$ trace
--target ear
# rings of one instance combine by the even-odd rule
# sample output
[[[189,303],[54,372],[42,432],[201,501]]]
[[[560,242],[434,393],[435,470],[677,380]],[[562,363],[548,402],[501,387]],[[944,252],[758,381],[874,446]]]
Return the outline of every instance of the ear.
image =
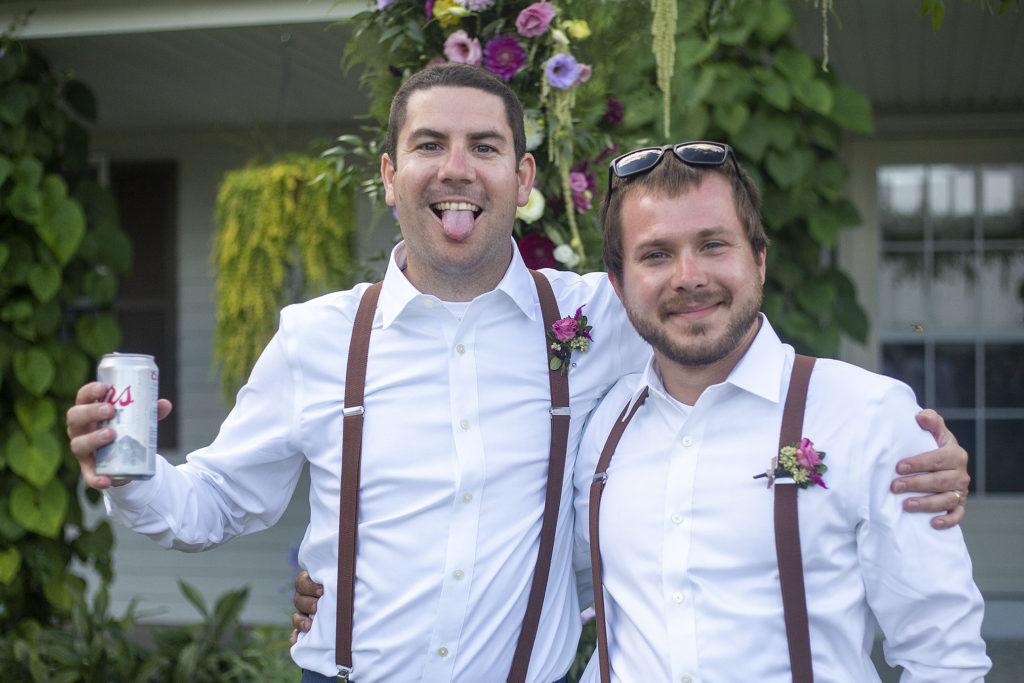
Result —
[[[616,294],[620,301],[624,301],[621,286],[621,281],[615,277],[613,273],[609,271],[607,275]]]
[[[529,196],[534,184],[536,173],[536,161],[532,154],[526,153],[520,161],[517,171],[517,181],[518,185],[517,198],[517,206],[522,207],[527,205],[529,201]]]
[[[396,202],[394,192],[394,177],[396,170],[394,164],[386,152],[381,158],[381,167],[380,171],[382,180],[385,190],[385,201],[388,206],[395,206]]]
[[[758,256],[758,263],[760,275],[761,285],[764,286],[766,279],[766,257],[767,247],[762,247]]]

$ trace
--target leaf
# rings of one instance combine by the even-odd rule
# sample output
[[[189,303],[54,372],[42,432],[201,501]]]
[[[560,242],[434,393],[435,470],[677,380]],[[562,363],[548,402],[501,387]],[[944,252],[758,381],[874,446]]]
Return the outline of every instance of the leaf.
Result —
[[[874,125],[872,107],[870,101],[863,93],[845,84],[838,84],[834,91],[834,105],[830,114],[830,118],[844,128],[854,132],[870,135],[874,133]]]
[[[814,111],[825,116],[829,115],[833,109],[834,97],[832,90],[823,79],[813,79],[795,83],[793,87],[793,94],[795,99]]]
[[[44,172],[43,164],[37,158],[25,156],[19,159],[15,165],[12,174],[13,178],[16,183],[32,187],[38,187],[42,180]]]
[[[791,187],[809,172],[813,164],[814,151],[803,149],[791,149],[788,153],[772,152],[767,153],[765,166],[773,180],[781,187],[786,189]]]
[[[10,254],[10,247],[4,243],[0,243],[0,270],[6,264]]]
[[[16,547],[12,546],[8,548],[0,550],[0,584],[10,585],[16,577],[21,567],[21,555]]]
[[[177,581],[179,588],[188,602],[194,606],[204,619],[208,618],[209,614],[204,599],[199,591],[190,584],[179,578]]]
[[[66,515],[68,504],[68,495],[63,485],[57,480],[53,479],[39,490],[26,483],[18,483],[11,492],[10,501],[10,511],[12,518],[26,529],[48,538],[57,538],[62,528]]]
[[[50,300],[59,291],[61,283],[61,274],[60,270],[53,266],[45,264],[33,264],[29,269],[27,279],[29,287],[35,296],[40,302],[44,303]]]
[[[794,290],[794,297],[803,310],[816,316],[827,314],[831,309],[837,295],[836,289],[830,282],[819,280],[806,280]]]
[[[83,349],[88,355],[97,358],[107,353],[115,351],[120,342],[120,330],[115,320],[109,315],[104,314],[97,317],[82,317],[76,323],[76,336]]]
[[[19,424],[27,434],[48,430],[56,424],[56,410],[53,400],[45,397],[37,397],[22,395],[15,400],[14,411]]]
[[[795,85],[812,79],[816,69],[814,61],[807,53],[797,49],[788,48],[779,50],[775,57],[775,66],[782,75],[791,83]]]
[[[79,387],[87,381],[92,373],[92,361],[70,341],[60,343],[60,347],[52,353],[56,366],[56,376],[51,390],[55,396],[73,398],[76,394]]]
[[[746,123],[749,118],[749,109],[741,102],[734,102],[730,105],[724,106],[716,106],[714,110],[714,119],[717,124],[731,136],[735,135]]]
[[[84,84],[80,81],[72,80],[65,84],[63,91],[63,97],[71,109],[76,114],[90,123],[94,123],[97,118],[97,107],[95,98],[91,90]]]
[[[761,162],[769,144],[768,131],[765,125],[766,118],[762,112],[756,112],[741,129],[732,135],[731,142],[736,150],[750,160],[756,163]]]
[[[10,175],[13,169],[13,163],[5,156],[0,156],[0,185],[1,187]]]
[[[61,444],[50,431],[33,433],[30,440],[21,430],[15,430],[8,439],[6,445],[7,462],[11,470],[37,488],[41,488],[54,480],[54,476],[60,466],[62,457]]]
[[[76,251],[85,233],[85,215],[80,205],[74,200],[68,197],[64,181],[58,176],[51,174],[44,179],[42,186],[44,199],[41,218],[36,225],[37,234],[56,256],[61,264],[65,264]]]
[[[761,92],[763,99],[776,108],[783,111],[789,111],[791,107],[792,96],[790,88],[786,81],[782,79],[777,79],[767,83],[762,87]]]
[[[41,397],[52,384],[54,379],[54,365],[50,355],[37,348],[30,348],[16,351],[13,357],[14,376],[21,385],[31,393]]]
[[[830,211],[819,211],[812,214],[808,220],[808,230],[812,237],[821,245],[827,247],[835,246],[834,245],[838,238],[840,225],[837,218]]]
[[[43,200],[42,193],[35,187],[25,184],[17,184],[6,199],[6,206],[13,216],[22,221],[35,225],[41,220],[43,213]]]

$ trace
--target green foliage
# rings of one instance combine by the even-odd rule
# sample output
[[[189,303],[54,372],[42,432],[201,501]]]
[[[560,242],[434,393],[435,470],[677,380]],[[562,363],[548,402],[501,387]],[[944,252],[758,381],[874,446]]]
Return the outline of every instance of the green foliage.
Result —
[[[80,594],[74,600],[69,619],[65,623],[45,625],[33,620],[25,620],[14,630],[0,634],[0,668],[6,680],[45,683],[57,682],[108,683],[220,683],[262,681],[269,683],[291,683],[296,680],[297,670],[289,657],[288,627],[247,629],[237,620],[247,598],[248,588],[224,593],[210,611],[194,588],[179,581],[180,590],[202,616],[202,621],[192,625],[152,628],[154,647],[145,647],[139,643],[136,621],[139,616],[134,600],[121,618],[110,616],[107,590],[101,587],[89,605]]]
[[[921,0],[921,16],[925,17],[931,14],[933,30],[938,31],[943,23],[945,15],[945,4],[944,0]],[[1012,8],[1020,9],[1023,0],[980,0],[980,5],[987,11],[992,12],[996,11],[1000,14],[1004,14]],[[976,3],[979,0],[969,0]]]
[[[225,402],[231,406],[235,392],[243,385],[257,357],[275,331],[279,309],[286,304],[349,286],[353,282],[356,224],[352,189],[314,182],[327,171],[324,160],[293,156],[270,165],[249,167],[227,173],[219,188],[216,211],[217,226],[212,257],[217,273],[217,308],[215,362],[221,366],[221,387]]]
[[[858,213],[843,193],[847,173],[838,156],[845,133],[868,135],[874,131],[869,99],[824,70],[792,41],[796,19],[785,0],[680,0],[676,9],[673,69],[657,62],[670,55],[661,32],[651,40],[651,10],[637,1],[574,0],[554,3],[558,11],[553,27],[567,17],[589,21],[592,36],[569,44],[579,62],[592,64],[592,78],[575,88],[567,139],[573,170],[583,173],[593,190],[592,207],[575,215],[584,260],[561,264],[581,271],[599,268],[600,236],[596,220],[597,194],[602,188],[608,155],[601,152],[615,141],[623,149],[664,142],[665,124],[671,124],[673,140],[722,140],[730,143],[763,192],[765,224],[772,242],[764,308],[781,334],[804,352],[836,355],[841,333],[858,340],[866,339],[868,324],[849,278],[838,269],[834,252],[841,228],[860,224]],[[382,139],[389,100],[404,77],[442,55],[444,42],[457,29],[486,43],[492,26],[515,35],[514,20],[527,1],[498,3],[491,9],[449,21],[425,20],[420,2],[397,0],[386,9],[367,11],[353,18],[354,36],[346,51],[347,67],[362,67],[378,126],[364,129],[368,138]],[[564,207],[572,204],[562,190],[561,173],[543,145],[534,151],[539,163],[539,187],[549,206],[538,222],[516,226],[519,238],[538,231],[557,244],[567,244],[571,230]],[[380,148],[349,138],[329,152],[335,162],[331,175],[354,187],[360,177],[365,187],[373,188]],[[531,62],[509,81],[523,102],[529,124],[530,118],[550,125],[553,115],[538,68],[547,43],[528,44]],[[606,116],[610,96],[624,103],[622,124],[612,124]],[[665,122],[662,101],[670,96],[672,120]],[[670,86],[658,85],[670,73]]]
[[[76,492],[80,469],[69,451],[61,417],[80,385],[87,381],[99,355],[115,348],[120,333],[108,310],[116,292],[116,278],[130,264],[130,249],[118,223],[112,196],[89,178],[85,124],[95,118],[95,103],[85,85],[52,72],[47,64],[19,42],[0,36],[0,330],[0,632],[19,629],[28,636],[58,619],[67,619],[84,589],[84,582],[69,570],[74,560],[95,569],[103,581],[110,578],[111,533],[105,521],[94,529],[82,528],[82,512]]]

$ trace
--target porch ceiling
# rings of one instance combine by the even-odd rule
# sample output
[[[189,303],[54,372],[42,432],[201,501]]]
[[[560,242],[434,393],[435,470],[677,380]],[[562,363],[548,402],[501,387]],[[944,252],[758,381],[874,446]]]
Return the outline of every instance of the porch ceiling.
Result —
[[[61,70],[72,70],[93,89],[99,102],[99,128],[106,130],[207,128],[221,126],[286,126],[347,121],[366,109],[354,75],[344,76],[338,66],[347,32],[333,23],[364,7],[358,0],[340,3],[317,0],[296,2],[237,0],[121,2],[46,0],[0,3],[0,26],[5,26],[31,6],[34,12],[20,34]],[[984,3],[948,0],[946,20],[938,33],[918,13],[919,3],[909,0],[858,0],[836,3],[837,18],[830,24],[830,64],[840,77],[869,95],[883,124],[886,119],[940,112],[947,115],[983,112],[1019,130],[1024,111],[1024,11],[996,17],[981,9]],[[801,18],[799,42],[813,53],[821,54],[820,17],[810,1],[792,1]]]

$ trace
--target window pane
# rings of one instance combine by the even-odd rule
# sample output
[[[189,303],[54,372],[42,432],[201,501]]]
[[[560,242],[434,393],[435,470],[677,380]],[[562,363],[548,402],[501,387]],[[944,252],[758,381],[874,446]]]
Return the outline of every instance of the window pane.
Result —
[[[1024,166],[1018,165],[1009,166],[984,166],[981,175],[982,191],[983,235],[988,239],[1024,238]]]
[[[1024,248],[1020,249],[990,249],[984,251],[981,275],[981,285],[984,304],[981,308],[982,325],[988,329],[1019,329],[1024,322]]]
[[[922,240],[924,235],[923,227],[924,189],[925,170],[923,166],[892,166],[881,168],[878,173],[879,219],[883,240],[903,241],[908,240]]]
[[[1024,420],[997,420],[991,419],[986,422],[986,490],[990,492],[1024,492],[1024,449],[1020,448],[1024,440]]]
[[[975,357],[973,344],[936,344],[935,349],[935,385],[936,409],[940,411],[945,408],[967,408],[975,406]]]
[[[931,304],[927,322],[934,328],[949,330],[961,330],[966,325],[975,326],[980,316],[976,302],[977,275],[973,252],[955,251],[936,251],[931,280]]]
[[[917,324],[924,324],[926,316],[923,270],[923,256],[919,253],[909,252],[889,252],[882,255],[880,267],[880,291],[885,293],[880,298],[880,316],[883,329],[902,331],[909,331]]]
[[[962,239],[972,239],[974,231],[975,207],[975,192],[974,173],[970,167],[947,166],[934,166],[929,169],[928,180],[928,207],[932,220],[935,240]]]
[[[961,446],[968,451],[969,456],[967,469],[971,479],[969,491],[975,491],[977,482],[976,479],[976,472],[977,460],[979,453],[976,438],[977,429],[975,420],[955,419],[946,420],[947,426],[954,435]]]
[[[883,349],[883,374],[899,379],[909,385],[914,391],[919,403],[923,405],[925,401],[925,363],[924,346],[919,344],[886,344]]]
[[[985,349],[986,405],[992,408],[1024,408],[1024,344],[986,344]],[[1018,444],[1016,448],[1024,454],[1024,444]]]

